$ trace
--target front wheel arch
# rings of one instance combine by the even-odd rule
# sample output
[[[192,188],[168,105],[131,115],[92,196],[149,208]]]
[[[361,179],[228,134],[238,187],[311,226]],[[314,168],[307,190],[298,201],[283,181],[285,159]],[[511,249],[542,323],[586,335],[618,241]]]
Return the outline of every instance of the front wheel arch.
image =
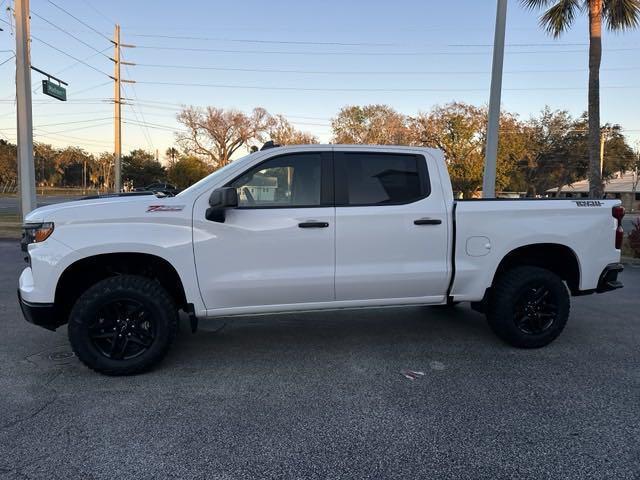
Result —
[[[186,293],[180,277],[173,265],[163,258],[156,255],[136,252],[119,252],[94,255],[83,258],[67,266],[59,278],[57,283],[54,302],[57,316],[60,325],[66,323],[70,312],[77,299],[92,286],[104,279],[119,275],[137,275],[152,279],[158,282],[169,294],[178,308],[187,308]]]

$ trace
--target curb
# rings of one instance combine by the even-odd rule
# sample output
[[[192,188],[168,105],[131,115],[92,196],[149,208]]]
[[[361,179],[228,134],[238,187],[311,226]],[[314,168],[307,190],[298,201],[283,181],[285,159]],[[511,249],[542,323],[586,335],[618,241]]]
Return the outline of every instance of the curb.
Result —
[[[640,266],[640,258],[636,258],[624,256],[621,257],[621,262],[623,265],[627,265]]]

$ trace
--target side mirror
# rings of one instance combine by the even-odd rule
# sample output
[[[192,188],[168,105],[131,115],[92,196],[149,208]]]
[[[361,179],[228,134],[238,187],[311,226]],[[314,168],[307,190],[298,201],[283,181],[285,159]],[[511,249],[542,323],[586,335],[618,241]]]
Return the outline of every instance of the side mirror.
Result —
[[[225,209],[234,208],[238,206],[238,198],[236,189],[231,187],[222,187],[224,188],[219,188],[213,191],[210,196],[209,201],[210,208],[207,209],[205,217],[209,220],[221,223],[224,223],[225,219]]]

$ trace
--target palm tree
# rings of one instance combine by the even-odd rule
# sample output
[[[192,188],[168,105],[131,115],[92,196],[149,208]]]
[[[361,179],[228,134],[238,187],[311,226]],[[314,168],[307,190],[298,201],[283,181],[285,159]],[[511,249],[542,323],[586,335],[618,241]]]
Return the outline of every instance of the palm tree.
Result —
[[[171,165],[176,162],[175,161],[179,154],[178,150],[174,147],[170,147],[166,150],[165,154],[169,159],[169,164]]]
[[[622,31],[637,27],[640,22],[640,0],[520,0],[524,6],[531,9],[547,8],[540,18],[540,26],[556,38],[570,28],[577,15],[582,12],[588,12],[589,20],[589,72],[588,95],[589,164],[589,191],[591,198],[602,198],[603,194],[602,176],[600,169],[600,108],[599,77],[602,53],[602,24],[603,20],[610,31]]]

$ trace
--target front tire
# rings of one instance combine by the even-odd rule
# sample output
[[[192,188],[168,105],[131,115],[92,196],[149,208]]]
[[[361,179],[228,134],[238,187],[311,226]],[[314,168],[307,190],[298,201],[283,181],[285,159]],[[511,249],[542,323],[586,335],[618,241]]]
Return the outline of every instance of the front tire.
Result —
[[[519,348],[539,348],[547,345],[557,338],[565,327],[570,312],[570,302],[568,290],[561,278],[551,271],[542,268],[530,266],[523,266],[514,268],[502,274],[497,280],[490,297],[487,312],[487,318],[490,326],[496,335],[509,344]]]
[[[82,363],[95,371],[108,375],[130,375],[147,371],[156,364],[166,355],[176,336],[178,324],[178,312],[172,298],[160,284],[148,278],[134,275],[120,275],[105,279],[92,286],[79,297],[72,309],[69,318],[68,335],[73,350]]]

